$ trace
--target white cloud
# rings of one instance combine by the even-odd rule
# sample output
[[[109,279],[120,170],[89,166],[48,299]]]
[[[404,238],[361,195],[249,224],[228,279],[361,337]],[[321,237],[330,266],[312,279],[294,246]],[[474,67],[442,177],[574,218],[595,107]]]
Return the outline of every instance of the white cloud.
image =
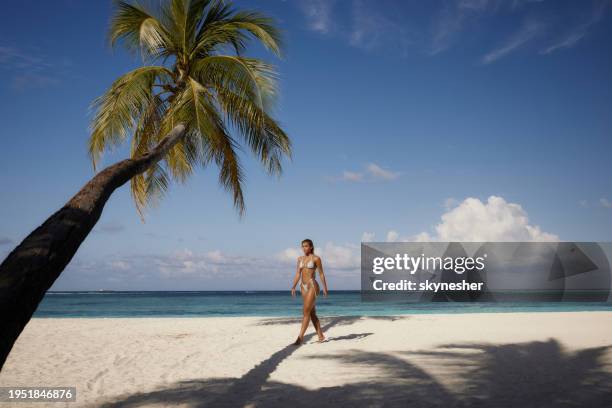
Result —
[[[472,241],[477,242],[492,241],[556,241],[560,238],[554,234],[542,231],[539,226],[530,224],[527,213],[519,204],[507,202],[503,197],[491,196],[485,203],[476,198],[467,198],[456,207],[448,211],[441,216],[441,222],[435,226],[436,235],[432,236],[424,232],[415,237],[420,240],[458,241]]]
[[[350,21],[347,28],[335,23],[336,16],[332,15],[336,0],[300,0],[297,4],[305,18],[310,30],[323,34],[333,34],[347,42],[349,45],[369,51],[379,48],[386,48],[396,50],[400,49],[402,56],[406,54],[407,48],[412,42],[408,33],[409,24],[386,13],[384,8],[377,7],[371,2],[359,0],[353,0],[350,4]],[[344,5],[349,4],[345,1]]]
[[[605,208],[612,208],[612,202],[606,198],[601,198],[600,201],[601,206]]]
[[[332,242],[327,242],[323,248],[319,248],[317,252],[323,259],[325,263],[323,267],[339,270],[352,270],[360,268],[360,246],[352,244],[337,245]]]
[[[557,50],[565,48],[571,48],[575,45],[582,39],[586,36],[586,31],[582,31],[580,32],[576,32],[572,33],[568,36],[560,41],[551,45],[544,49],[540,51],[540,54],[546,55],[551,53]]]
[[[448,3],[441,11],[436,19],[434,19],[432,38],[431,40],[432,44],[429,54],[434,55],[438,54],[448,49],[455,40],[457,34],[461,32],[468,17],[476,12],[476,14],[482,11],[482,8],[468,6],[472,3],[466,3],[467,7],[462,5],[463,2]]]
[[[228,255],[224,254],[219,250],[215,250],[203,253],[195,253],[188,249],[183,249],[170,256],[157,256],[151,258],[156,270],[165,278],[172,278],[190,275],[209,279],[223,276],[224,278],[231,277],[237,278],[251,276],[266,268],[269,268],[271,260],[263,257],[245,257],[237,255]]]
[[[229,289],[248,290],[280,289],[289,286],[295,272],[295,263],[302,250],[296,246],[282,251],[274,256],[265,255],[250,257],[224,253],[219,250],[197,252],[186,248],[167,255],[148,254],[106,259],[84,261],[78,258],[72,262],[55,287],[73,290],[98,289],[203,290],[225,290]],[[406,236],[395,230],[388,231],[385,239],[390,242],[409,241],[548,241],[559,239],[557,235],[542,231],[540,227],[531,223],[525,210],[518,204],[508,202],[501,197],[491,196],[484,202],[475,198],[467,198],[445,211],[432,233],[424,232],[411,236]],[[360,261],[360,247],[358,243],[339,244],[331,241],[316,247],[316,253],[322,257],[326,272],[338,282],[348,282],[353,287],[358,284]],[[363,232],[361,239],[365,242],[374,240],[375,232]],[[612,208],[612,202],[602,197],[600,205]]]
[[[425,232],[421,232],[413,237],[413,241],[420,242],[426,242],[433,241],[436,240],[432,237],[431,237],[429,233]]]
[[[124,271],[131,269],[129,263],[123,260],[113,260],[109,262],[109,265],[112,269]]]
[[[217,263],[221,263],[225,261],[226,261],[226,259],[222,254],[220,250],[214,250],[216,251],[211,251],[206,254],[206,257],[211,261]]]
[[[515,51],[527,43],[538,35],[542,31],[543,27],[541,23],[534,21],[528,21],[523,24],[521,28],[516,32],[500,46],[483,56],[481,62],[484,64],[489,64]]]
[[[484,0],[459,0],[447,3],[441,10],[433,22],[433,31],[431,35],[431,48],[428,53],[433,56],[447,50],[457,39],[461,32],[478,18],[491,9],[496,9],[500,5],[498,1]]]
[[[460,34],[468,29],[476,23],[478,19],[486,17],[485,24],[494,23],[494,15],[502,13],[528,16],[533,14],[527,9],[536,3],[541,3],[545,0],[455,0],[446,3],[446,6],[441,8],[432,25],[430,55],[435,55],[446,50],[458,41]],[[541,50],[539,54],[549,54],[561,49],[573,47],[586,37],[591,27],[601,21],[611,3],[607,0],[602,1],[582,2],[587,8],[592,3],[592,9],[580,23],[572,25],[565,20],[566,16],[573,20],[575,11],[554,10],[559,16],[556,26],[565,28],[569,27],[559,39]],[[534,21],[527,21],[519,30],[504,43],[484,56],[481,62],[487,64],[511,53],[529,41],[539,33],[543,25]]]
[[[507,202],[503,197],[491,196],[485,203],[476,198],[467,198],[461,202],[453,199],[447,199],[445,203],[446,211],[442,214],[440,222],[434,227],[435,233],[423,232],[410,236],[402,236],[397,230],[391,230],[386,233],[386,242],[417,241],[468,241],[477,242],[488,241],[492,242],[507,241],[556,241],[560,239],[557,235],[542,231],[539,226],[531,224],[525,210],[519,204]],[[612,202],[606,202],[612,209]],[[374,233],[368,233],[373,239]]]
[[[360,268],[360,246],[356,244],[337,244],[333,242],[328,242],[321,246],[315,246],[315,253],[323,259],[325,270],[354,270]],[[298,248],[287,248],[276,255],[276,259],[286,264],[295,265],[296,259],[303,254]]]
[[[448,210],[460,203],[454,198],[450,197],[445,199],[443,204],[444,208]]]
[[[286,248],[286,249],[282,251],[275,256],[275,258],[281,262],[286,263],[292,264],[295,263],[297,258],[302,255],[302,252],[297,248]]]
[[[406,52],[411,42],[407,30],[407,24],[402,24],[395,21],[388,16],[382,13],[383,8],[379,7],[370,7],[368,2],[360,0],[355,0],[352,4],[352,24],[351,31],[349,35],[349,44],[355,47],[371,50],[382,47],[391,47],[395,49],[400,49],[403,56]]]
[[[378,165],[374,163],[369,163],[367,166],[367,171],[373,178],[383,180],[392,180],[397,179],[400,175],[400,173],[396,172],[389,171],[382,168]]]
[[[361,240],[363,242],[373,242],[375,237],[375,233],[371,232],[363,232]]]
[[[375,163],[368,163],[363,171],[360,172],[344,170],[341,177],[330,177],[329,179],[336,182],[337,180],[350,182],[375,181],[389,181],[397,179],[402,174],[381,167],[381,166]]]
[[[258,256],[250,257],[223,253],[218,250],[201,252],[183,249],[170,254],[133,254],[129,256],[107,257],[85,260],[78,258],[71,263],[54,286],[54,290],[94,290],[98,289],[121,290],[257,290],[282,289],[289,287],[295,271],[295,257],[292,258],[291,267],[269,256]]]
[[[43,88],[59,84],[61,78],[67,76],[68,70],[72,64],[70,60],[64,58],[62,59],[52,58],[46,55],[42,54],[37,50],[24,50],[19,47],[4,45],[0,45],[0,72],[4,71],[9,73],[10,86],[15,90],[21,90],[37,88]]]
[[[595,2],[589,19],[573,28],[569,33],[556,42],[541,50],[539,54],[547,55],[559,50],[573,47],[584,38],[587,36],[588,32],[592,26],[600,22],[604,16],[609,3],[609,1],[602,1],[600,2]]]
[[[387,232],[386,239],[387,242],[396,242],[399,238],[399,234],[398,232],[394,230],[391,230]]]
[[[193,257],[193,252],[186,248],[175,252],[174,255],[175,258],[181,260],[188,259]]]
[[[461,0],[459,1],[458,2],[458,8],[463,9],[467,9],[480,11],[485,9],[491,2],[488,0]]]
[[[460,42],[463,33],[478,25],[485,26],[497,26],[499,17],[512,15],[519,19],[536,15],[538,11],[529,9],[544,0],[454,0],[443,2],[443,6],[437,8],[432,16],[425,19],[416,19],[412,10],[392,7],[379,7],[373,2],[362,0],[339,2],[332,0],[300,0],[295,2],[306,19],[309,29],[318,33],[332,35],[347,42],[352,46],[366,50],[385,49],[405,57],[411,48],[433,56],[443,52]],[[583,3],[593,4],[592,9],[580,23],[572,25],[576,12],[571,10],[555,10],[555,14],[559,14],[558,18],[547,18],[551,29],[568,27],[556,41],[540,50],[540,54],[549,54],[561,49],[573,47],[586,37],[591,27],[601,21],[610,2],[606,0]],[[533,20],[528,20],[512,35],[496,48],[482,57],[481,63],[488,64],[510,54],[529,42],[539,34],[544,25]],[[474,33],[487,32],[491,30],[479,29]]]
[[[348,171],[344,171],[342,177],[343,180],[348,181],[356,182],[364,180],[363,179],[363,174],[361,173],[354,172]]]
[[[299,4],[302,11],[307,20],[309,28],[313,31],[325,34],[329,32],[331,28],[332,18],[332,9],[334,1],[332,0],[302,0]]]
[[[423,232],[410,236],[403,235],[396,230],[389,230],[386,234],[385,242],[421,241],[469,241],[475,242],[524,241],[558,241],[559,237],[554,234],[542,231],[539,226],[531,224],[525,210],[519,204],[507,202],[503,197],[491,196],[485,203],[476,198],[467,198],[460,202],[454,199],[448,199],[444,202],[446,211],[441,215],[441,220],[434,228],[435,233]],[[366,241],[372,241],[375,233],[364,233],[362,241],[366,242],[364,238],[371,238]],[[612,209],[612,202],[606,202]],[[600,204],[604,205],[603,198]]]

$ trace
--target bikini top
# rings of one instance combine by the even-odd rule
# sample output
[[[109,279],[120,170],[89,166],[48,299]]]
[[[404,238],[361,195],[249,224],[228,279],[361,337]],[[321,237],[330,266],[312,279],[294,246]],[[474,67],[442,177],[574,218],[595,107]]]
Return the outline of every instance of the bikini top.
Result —
[[[304,265],[303,258],[300,258],[300,260],[299,267],[301,268],[305,267],[309,269],[315,269],[316,266],[313,260],[312,259],[307,262],[306,265]]]

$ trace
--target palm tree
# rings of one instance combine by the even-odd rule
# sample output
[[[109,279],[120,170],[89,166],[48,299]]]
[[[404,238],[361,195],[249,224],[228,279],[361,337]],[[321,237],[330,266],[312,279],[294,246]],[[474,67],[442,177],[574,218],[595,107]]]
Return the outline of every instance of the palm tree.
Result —
[[[275,67],[259,59],[246,57],[244,53],[250,40],[256,40],[276,55],[280,55],[280,35],[273,20],[257,12],[235,10],[229,2],[221,0],[170,0],[154,7],[119,0],[110,27],[110,40],[113,45],[120,44],[143,57],[143,66],[118,78],[105,93],[94,102],[95,114],[92,121],[89,152],[95,169],[104,150],[130,139],[131,157],[101,170],[71,199],[13,250],[0,266],[0,367],[46,292],[64,269],[99,218],[106,202],[115,189],[130,181],[132,197],[141,216],[146,207],[163,195],[171,180],[184,181],[197,166],[218,165],[220,184],[231,192],[234,204],[241,215],[245,209],[242,188],[244,178],[237,150],[241,142],[250,149],[270,174],[281,174],[282,158],[290,156],[290,140],[270,114],[276,91]]]

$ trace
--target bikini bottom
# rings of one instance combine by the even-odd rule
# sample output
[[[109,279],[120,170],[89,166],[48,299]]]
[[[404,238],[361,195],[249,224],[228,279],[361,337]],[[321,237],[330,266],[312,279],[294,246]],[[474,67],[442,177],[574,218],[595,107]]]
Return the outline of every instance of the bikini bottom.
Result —
[[[306,294],[311,287],[314,287],[315,291],[315,298],[317,297],[320,291],[320,288],[316,280],[314,278],[309,281],[305,283],[303,280],[300,284],[300,289],[302,294]]]

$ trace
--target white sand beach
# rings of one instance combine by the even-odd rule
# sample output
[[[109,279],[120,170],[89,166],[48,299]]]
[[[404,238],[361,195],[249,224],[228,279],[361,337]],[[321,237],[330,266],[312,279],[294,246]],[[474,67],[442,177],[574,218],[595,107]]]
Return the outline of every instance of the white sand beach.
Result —
[[[307,344],[297,347],[289,345],[297,334],[297,319],[236,317],[226,318],[163,318],[33,319],[18,340],[0,376],[0,386],[77,386],[77,402],[45,404],[49,406],[107,406],[136,407],[140,406],[223,407],[349,406],[480,407],[610,406],[612,398],[612,312],[520,313],[392,316],[388,317],[333,317],[322,320],[328,341],[318,344],[310,329]],[[28,405],[14,403],[15,408]]]

